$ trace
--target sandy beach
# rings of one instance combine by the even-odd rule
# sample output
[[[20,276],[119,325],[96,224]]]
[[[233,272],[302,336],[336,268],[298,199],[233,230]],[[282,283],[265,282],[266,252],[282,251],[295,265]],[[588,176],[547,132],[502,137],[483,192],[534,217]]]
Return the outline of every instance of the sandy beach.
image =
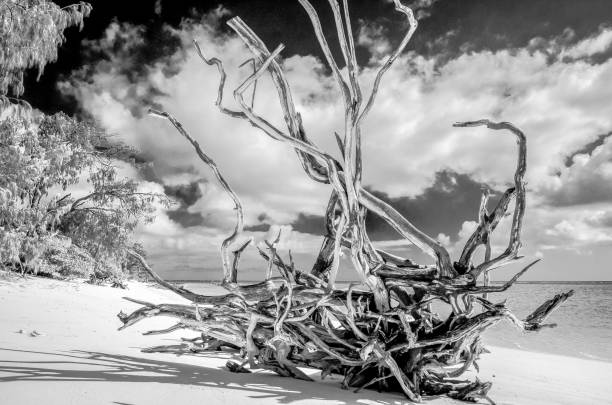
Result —
[[[89,285],[79,281],[68,282],[37,278],[0,280],[0,281],[0,404],[115,404],[124,405],[204,403],[209,404],[399,404],[408,402],[402,395],[365,390],[355,393],[340,388],[338,376],[321,381],[313,369],[310,373],[317,381],[313,383],[280,377],[265,371],[258,371],[253,374],[233,374],[224,369],[224,363],[235,355],[228,353],[211,353],[177,356],[170,354],[150,354],[140,352],[142,348],[162,344],[170,344],[191,333],[185,331],[159,336],[141,336],[144,331],[170,326],[173,320],[163,318],[146,320],[123,331],[116,331],[120,324],[115,315],[121,310],[129,312],[138,306],[121,298],[125,296],[152,302],[182,302],[181,298],[168,291],[131,281],[127,290]],[[481,379],[494,381],[491,396],[499,405],[556,404],[612,404],[612,363],[495,347],[490,347],[491,352],[480,360]],[[431,405],[460,403],[444,398],[425,400]]]

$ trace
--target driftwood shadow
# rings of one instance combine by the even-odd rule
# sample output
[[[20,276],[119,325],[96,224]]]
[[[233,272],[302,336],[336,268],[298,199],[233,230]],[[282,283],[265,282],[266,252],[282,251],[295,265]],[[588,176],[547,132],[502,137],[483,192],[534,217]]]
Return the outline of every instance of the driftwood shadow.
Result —
[[[17,352],[26,354],[43,354],[47,359],[38,361],[18,360],[4,360],[0,357],[0,382],[28,381],[33,383],[42,381],[69,382],[91,381],[110,382],[152,382],[157,383],[199,386],[229,390],[249,391],[251,399],[269,399],[281,404],[287,404],[306,399],[336,401],[343,404],[353,404],[361,400],[369,400],[381,405],[404,403],[405,397],[398,395],[396,399],[390,398],[384,399],[376,398],[382,395],[374,391],[366,390],[355,393],[332,385],[286,378],[265,372],[260,373],[242,374],[231,373],[225,369],[138,357],[86,351],[54,352],[43,352],[0,348],[0,356],[2,352]],[[226,354],[204,353],[202,357],[217,356]],[[385,396],[393,395],[386,392]]]

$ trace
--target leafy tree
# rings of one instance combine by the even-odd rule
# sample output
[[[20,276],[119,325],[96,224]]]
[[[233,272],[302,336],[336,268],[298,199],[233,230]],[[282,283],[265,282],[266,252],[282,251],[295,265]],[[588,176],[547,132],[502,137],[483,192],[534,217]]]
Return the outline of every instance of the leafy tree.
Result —
[[[136,181],[129,179],[118,179],[115,166],[106,166],[95,171],[90,175],[89,180],[93,187],[91,193],[74,201],[67,212],[61,216],[60,228],[64,234],[68,236],[78,245],[84,248],[100,261],[122,264],[125,259],[125,248],[133,244],[131,237],[133,231],[140,221],[150,221],[154,212],[154,206],[157,201],[165,201],[163,195],[147,192],[140,192]]]
[[[141,261],[135,258],[134,255],[128,254],[124,263],[124,273],[127,274],[133,278],[142,281],[149,281],[150,278],[148,274]],[[129,250],[136,253],[146,261],[147,253],[144,247],[140,242],[135,242]]]
[[[101,273],[120,270],[125,260],[125,248],[132,246],[131,234],[138,223],[152,219],[155,203],[159,201],[166,202],[165,197],[154,193],[139,191],[137,181],[119,178],[116,165],[117,159],[128,159],[135,153],[125,146],[111,143],[103,133],[86,124],[60,113],[49,116],[42,115],[36,120],[13,116],[0,122],[0,217],[0,259],[2,263],[19,267],[23,270],[38,268],[51,239],[59,235],[70,238],[73,244],[84,250],[95,259]],[[91,190],[81,197],[75,199],[70,191],[77,185],[82,185],[86,180]]]
[[[18,107],[0,117],[0,263],[20,268],[22,272],[42,268],[60,268],[64,271],[103,274],[129,267],[125,254],[126,247],[134,248],[130,235],[139,222],[152,219],[155,201],[166,201],[162,195],[139,191],[137,181],[119,178],[114,161],[130,159],[134,152],[122,145],[115,144],[93,127],[62,114],[46,116],[28,109],[26,114]],[[84,1],[63,8],[48,0],[0,0],[0,106],[14,106],[9,101],[11,95],[18,97],[24,92],[23,82],[25,70],[36,68],[40,77],[46,64],[57,60],[59,46],[65,41],[64,30],[74,25],[82,28],[84,19],[90,14],[92,6]],[[72,196],[71,189],[85,180],[90,184],[90,191],[78,199]]]
[[[36,68],[40,77],[47,63],[55,61],[58,55],[57,48],[65,42],[64,29],[73,26],[78,26],[82,28],[84,18],[90,14],[92,8],[90,4],[82,2],[65,7],[60,7],[51,1],[43,0],[0,0],[0,101],[6,101],[8,93],[18,97],[24,92],[23,81],[26,69]]]

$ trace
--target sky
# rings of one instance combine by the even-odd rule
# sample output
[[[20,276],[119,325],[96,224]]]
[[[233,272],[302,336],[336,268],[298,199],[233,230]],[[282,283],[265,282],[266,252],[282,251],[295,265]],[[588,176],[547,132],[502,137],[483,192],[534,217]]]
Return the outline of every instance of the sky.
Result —
[[[543,259],[523,280],[612,280],[612,136],[612,2],[587,0],[476,1],[422,0],[413,3],[420,25],[407,48],[383,79],[376,104],[363,126],[364,185],[449,249],[455,260],[475,225],[482,187],[492,190],[491,206],[513,180],[517,148],[512,134],[480,128],[452,128],[454,122],[485,118],[512,122],[523,130],[528,138],[527,207],[523,230],[523,253],[526,261],[535,257]],[[134,8],[112,0],[96,0],[83,30],[69,29],[57,63],[48,66],[38,83],[32,73],[27,79],[25,99],[44,112],[64,111],[94,121],[117,139],[137,147],[147,165],[124,173],[138,177],[147,189],[167,192],[176,202],[169,210],[159,208],[155,222],[139,228],[136,236],[144,243],[154,268],[169,279],[217,279],[221,278],[219,246],[235,225],[232,204],[209,170],[168,122],[146,115],[150,106],[174,114],[217,164],[244,204],[247,227],[244,237],[252,236],[258,244],[281,231],[280,251],[286,256],[290,249],[298,267],[307,271],[316,257],[322,238],[324,213],[331,187],[313,182],[303,172],[295,153],[283,144],[275,142],[245,122],[222,114],[214,107],[219,77],[216,68],[202,64],[191,43],[196,38],[207,56],[222,58],[228,74],[226,106],[235,107],[231,92],[249,75],[249,66],[238,67],[251,55],[225,22],[238,15],[273,49],[283,42],[282,64],[309,137],[324,150],[338,156],[333,131],[342,132],[344,111],[338,90],[325,64],[307,16],[297,1],[139,1]],[[405,20],[387,0],[349,2],[362,86],[367,95],[376,73],[408,28]],[[379,247],[426,264],[428,259],[371,214],[366,222],[371,236]],[[267,77],[258,82],[254,110],[280,127],[284,121],[273,86]],[[252,247],[243,256],[239,280],[262,279],[267,265]],[[313,1],[337,60],[341,59],[328,1]],[[493,234],[493,254],[505,249],[511,220],[507,217]],[[494,271],[493,280],[508,279],[521,263]],[[354,279],[349,263],[344,263],[340,279]]]

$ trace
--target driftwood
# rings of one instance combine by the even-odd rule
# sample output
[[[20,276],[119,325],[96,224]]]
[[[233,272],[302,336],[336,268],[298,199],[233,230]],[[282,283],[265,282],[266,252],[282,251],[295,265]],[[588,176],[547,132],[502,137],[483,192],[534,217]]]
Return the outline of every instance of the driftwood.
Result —
[[[186,353],[227,348],[240,350],[245,360],[242,364],[229,362],[227,366],[231,372],[249,372],[249,368],[269,369],[281,375],[310,380],[297,366],[319,369],[323,377],[332,373],[343,375],[342,387],[357,389],[374,387],[380,390],[398,390],[417,403],[423,396],[444,395],[466,401],[490,400],[487,395],[492,383],[459,379],[464,372],[477,364],[480,354],[486,351],[480,339],[482,332],[505,318],[527,332],[551,326],[543,323],[551,311],[572,295],[573,291],[560,294],[547,301],[522,321],[513,315],[504,303],[494,304],[485,297],[487,293],[505,291],[536,262],[531,263],[504,285],[488,285],[488,272],[519,259],[520,235],[525,206],[526,136],[510,123],[485,120],[457,123],[457,127],[485,126],[497,130],[507,130],[518,139],[518,157],[513,186],[505,192],[492,212],[487,211],[488,191],[484,192],[479,211],[479,224],[456,262],[452,262],[449,252],[434,239],[421,231],[392,207],[366,190],[361,183],[361,124],[371,109],[384,75],[406,46],[417,26],[412,10],[395,0],[396,10],[406,16],[409,28],[404,38],[378,71],[370,94],[364,98],[358,80],[358,70],[347,1],[328,0],[334,16],[346,74],[340,70],[323,32],[317,12],[308,0],[298,0],[308,15],[328,65],[341,93],[345,108],[344,134],[335,134],[342,159],[338,160],[315,145],[308,137],[296,108],[281,63],[282,44],[271,52],[256,34],[237,16],[227,23],[244,42],[253,55],[254,72],[232,93],[241,110],[231,110],[223,105],[225,74],[222,60],[206,57],[196,42],[196,50],[205,63],[216,66],[221,76],[216,103],[221,112],[237,119],[245,120],[268,136],[293,148],[308,178],[332,186],[332,191],[325,217],[326,231],[316,263],[310,271],[299,271],[290,259],[283,258],[277,249],[278,238],[259,247],[265,281],[251,285],[237,284],[240,254],[250,245],[251,239],[241,241],[243,225],[243,208],[237,195],[223,177],[217,165],[174,117],[167,112],[151,110],[152,115],[168,120],[191,144],[202,161],[211,168],[218,181],[234,202],[237,219],[235,229],[221,246],[223,273],[222,284],[229,293],[218,296],[201,295],[165,281],[157,275],[137,253],[130,252],[158,283],[190,301],[192,305],[159,304],[137,301],[143,307],[128,315],[118,314],[124,328],[149,317],[170,316],[177,318],[177,323],[167,329],[145,333],[158,334],[185,328],[200,332],[201,338],[175,345],[150,348],[145,351]],[[366,213],[379,216],[405,238],[433,259],[433,264],[421,265],[375,248],[369,238],[365,225]],[[266,72],[270,75],[282,106],[285,128],[277,128],[254,110],[254,85]],[[514,199],[512,226],[508,248],[492,258],[490,236],[508,211]],[[335,288],[340,254],[343,250],[349,253],[355,271],[361,281],[345,289]],[[430,308],[434,300],[450,307],[450,315],[442,317]],[[485,261],[473,264],[474,253],[480,246],[485,246]],[[243,95],[251,87],[253,91],[248,102]],[[480,276],[486,277],[484,285],[478,283]],[[271,277],[275,268],[280,276]]]

